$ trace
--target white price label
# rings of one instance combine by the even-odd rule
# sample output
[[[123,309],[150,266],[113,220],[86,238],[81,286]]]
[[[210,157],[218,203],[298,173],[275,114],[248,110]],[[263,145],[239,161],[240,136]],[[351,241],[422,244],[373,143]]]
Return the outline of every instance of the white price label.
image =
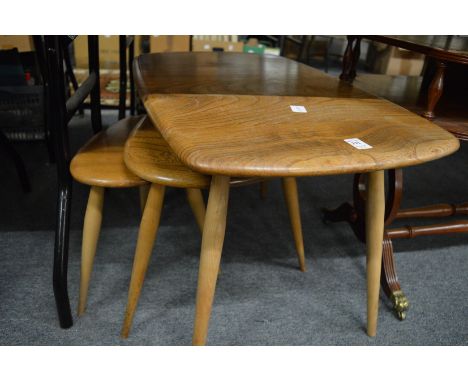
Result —
[[[290,105],[290,107],[293,112],[300,113],[307,113],[307,111],[305,107],[300,105]]]
[[[343,140],[355,148],[360,150],[371,149],[372,147],[372,146],[357,138],[352,138],[348,139]]]

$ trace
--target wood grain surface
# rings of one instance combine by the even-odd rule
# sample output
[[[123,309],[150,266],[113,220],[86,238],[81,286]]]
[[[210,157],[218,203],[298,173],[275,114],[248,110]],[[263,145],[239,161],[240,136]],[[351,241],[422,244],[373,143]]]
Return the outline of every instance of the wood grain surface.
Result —
[[[129,134],[132,130],[139,122],[142,117],[128,117],[114,124],[107,129],[97,134],[81,148],[72,160],[70,166],[70,170],[74,178],[78,181],[87,185],[103,187],[131,187],[145,184],[146,182],[134,174],[125,166],[123,155],[125,143]]]
[[[314,96],[356,98],[369,98],[374,97],[349,84],[329,76],[318,70],[311,67],[283,57],[240,53],[204,52],[182,52],[178,53],[167,53],[145,54],[138,57],[135,61],[135,79],[139,94],[143,101],[149,94],[238,94],[257,95]]]
[[[145,106],[151,118],[171,148],[184,164],[201,173],[235,176],[306,176],[366,172],[414,165],[448,155],[458,149],[460,143],[452,135],[429,121],[385,100],[350,98],[213,95],[151,95],[146,98]],[[355,137],[372,146],[371,150],[358,150],[343,140]],[[290,105],[304,106],[307,113],[296,113],[291,110]]]
[[[153,125],[150,119],[145,117],[141,121],[132,132],[125,144],[124,153],[124,160],[127,167],[135,174],[149,182],[167,186],[185,188],[205,188],[209,186],[211,179],[210,177],[193,171],[181,162],[171,149],[159,132]]]
[[[129,170],[140,178],[152,183],[168,186],[182,188],[209,188],[211,177],[199,173],[192,170],[180,161],[149,118],[143,117],[130,134],[125,144],[124,153],[124,161]],[[262,178],[242,177],[230,178],[230,187],[238,187],[253,184],[262,181]]]

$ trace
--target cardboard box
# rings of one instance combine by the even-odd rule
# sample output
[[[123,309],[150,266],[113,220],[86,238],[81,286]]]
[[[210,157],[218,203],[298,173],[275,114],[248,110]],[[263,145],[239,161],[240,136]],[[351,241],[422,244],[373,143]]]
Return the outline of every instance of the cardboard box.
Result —
[[[119,35],[101,35],[99,38],[99,44],[100,66],[101,69],[118,69],[120,60],[119,49]],[[79,35],[74,41],[74,51],[76,67],[79,68],[88,68],[88,45],[87,40],[88,36],[84,35]],[[135,58],[140,54],[140,41],[141,36],[135,36]]]
[[[200,40],[192,40],[192,51],[197,52],[204,52],[202,51],[209,52],[214,51],[235,52],[243,52],[244,44],[243,42],[216,41],[199,39]]]
[[[0,35],[0,49],[5,50],[10,49],[17,48],[19,52],[34,51],[34,46],[32,36],[24,35]]]
[[[173,52],[188,52],[190,49],[190,36],[186,35],[155,35],[150,37],[150,53]]]
[[[378,52],[374,65],[374,72],[389,75],[397,75],[420,76],[424,65],[424,55],[396,47],[389,47]]]

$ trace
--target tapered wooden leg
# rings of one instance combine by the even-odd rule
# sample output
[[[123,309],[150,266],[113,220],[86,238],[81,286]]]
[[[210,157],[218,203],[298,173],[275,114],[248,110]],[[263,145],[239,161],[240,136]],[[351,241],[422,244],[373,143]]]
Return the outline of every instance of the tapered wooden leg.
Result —
[[[151,186],[150,184],[146,184],[139,187],[139,188],[140,208],[142,213],[144,210],[145,206],[148,196],[149,191]]]
[[[195,217],[196,221],[201,233],[203,233],[203,229],[206,211],[202,193],[200,189],[188,188],[187,187],[186,192],[188,201],[191,208]]]
[[[206,341],[211,308],[214,296],[222,250],[225,233],[227,209],[229,193],[229,177],[223,176],[213,176],[211,183],[209,196],[202,241],[196,301],[196,307],[193,337],[192,341],[193,345],[204,345]]]
[[[367,257],[367,332],[369,336],[376,336],[377,327],[380,283],[382,254],[382,247],[384,228],[385,202],[384,177],[384,171],[379,171],[368,174],[367,198],[366,203],[366,235]]]
[[[130,330],[133,318],[138,301],[148,265],[150,260],[157,232],[159,225],[164,196],[165,187],[157,184],[152,184],[148,196],[139,230],[136,250],[134,260],[130,284],[126,311],[123,326],[121,332],[122,337],[127,338]]]
[[[304,272],[306,270],[305,261],[302,230],[299,203],[298,196],[296,178],[288,177],[282,179],[283,191],[289,215],[291,223],[298,258],[300,270]]]
[[[81,268],[79,297],[78,314],[80,316],[85,312],[87,300],[90,278],[92,272],[95,255],[101,227],[104,196],[105,189],[102,187],[92,186],[90,190],[84,221],[83,231],[82,248]]]

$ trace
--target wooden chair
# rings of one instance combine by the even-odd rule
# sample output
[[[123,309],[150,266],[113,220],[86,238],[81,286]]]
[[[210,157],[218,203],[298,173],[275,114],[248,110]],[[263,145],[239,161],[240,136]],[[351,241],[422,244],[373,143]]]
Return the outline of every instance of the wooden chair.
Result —
[[[151,183],[151,185],[140,226],[129,291],[127,307],[121,334],[124,338],[128,337],[132,322],[151,255],[159,224],[166,186],[181,188],[185,188],[199,227],[202,232],[205,216],[205,207],[201,191],[202,188],[209,188],[211,177],[193,171],[183,164],[172,151],[162,136],[152,124],[148,117],[140,121],[138,125],[130,135],[125,145],[124,162],[130,170],[141,178]],[[283,188],[294,236],[300,269],[305,272],[305,260],[297,188],[295,178],[283,178]],[[232,186],[240,186],[262,181],[258,178],[232,178],[230,184]]]

